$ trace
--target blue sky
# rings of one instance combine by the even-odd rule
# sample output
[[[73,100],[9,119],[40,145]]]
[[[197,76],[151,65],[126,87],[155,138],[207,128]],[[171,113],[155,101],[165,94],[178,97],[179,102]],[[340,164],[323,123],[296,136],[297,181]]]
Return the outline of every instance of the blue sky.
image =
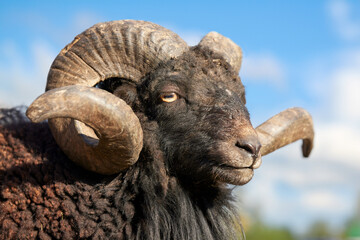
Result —
[[[302,160],[298,143],[265,157],[262,165],[251,182],[239,190],[242,209],[261,209],[261,214],[269,223],[288,226],[298,231],[306,229],[307,225],[316,220],[324,219],[334,227],[341,227],[344,221],[354,213],[357,199],[360,195],[360,52],[360,2],[355,0],[299,1],[175,1],[37,1],[0,1],[0,106],[29,105],[31,101],[43,92],[49,67],[58,52],[79,33],[97,22],[124,19],[135,19],[151,21],[171,29],[185,39],[191,45],[195,45],[208,31],[216,31],[230,38],[242,47],[244,53],[243,64],[240,75],[247,90],[248,107],[255,126],[282,110],[294,106],[305,107],[313,115],[316,133],[315,149],[310,159]]]

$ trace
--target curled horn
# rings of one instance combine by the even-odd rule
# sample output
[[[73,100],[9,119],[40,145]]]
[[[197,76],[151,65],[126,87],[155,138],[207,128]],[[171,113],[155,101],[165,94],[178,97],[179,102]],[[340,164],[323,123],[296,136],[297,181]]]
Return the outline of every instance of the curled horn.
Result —
[[[221,55],[225,60],[227,62],[228,62],[237,73],[240,71],[242,59],[242,51],[240,47],[231,40],[228,38],[216,32],[210,32],[204,37],[202,39],[198,45],[196,45],[200,48],[208,48],[212,50],[214,52]]]
[[[123,169],[130,165],[134,164],[137,160],[142,147],[143,135],[141,126],[138,119],[132,110],[124,101],[109,93],[100,89],[83,86],[68,86],[48,91],[35,100],[33,104],[28,108],[28,117],[34,122],[40,122],[48,118],[67,117],[78,120],[89,126],[95,131],[96,135],[91,138],[87,135],[87,143],[82,141],[82,136],[77,134],[76,129],[72,128],[73,132],[66,143],[64,151],[72,160],[89,169],[102,169],[98,172],[111,174],[114,169]],[[113,157],[116,156],[123,159],[122,162]],[[80,146],[78,142],[82,143]]]
[[[142,131],[138,119],[126,103],[108,93],[99,89],[91,88],[101,81],[114,77],[128,80],[134,83],[139,83],[144,76],[162,62],[180,55],[189,48],[186,43],[176,34],[158,25],[144,21],[124,20],[96,24],[79,35],[61,51],[54,61],[50,69],[45,93],[34,102],[27,111],[27,115],[35,121],[40,121],[49,117],[49,126],[56,141],[63,151],[76,163],[89,170],[104,174],[112,174],[125,169],[136,162],[142,147]]]
[[[313,147],[314,132],[312,119],[309,113],[305,110],[301,108],[290,108],[274,116],[256,128],[257,133],[262,146],[260,152],[262,156],[266,155],[278,149],[295,141],[302,139],[303,141],[302,148],[303,156],[307,158],[310,154]]]

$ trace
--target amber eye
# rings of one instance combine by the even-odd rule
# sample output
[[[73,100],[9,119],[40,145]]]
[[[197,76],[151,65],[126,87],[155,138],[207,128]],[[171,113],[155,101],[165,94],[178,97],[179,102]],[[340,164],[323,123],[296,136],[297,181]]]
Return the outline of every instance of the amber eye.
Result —
[[[163,102],[167,102],[170,103],[176,101],[178,99],[178,95],[176,93],[172,92],[170,93],[162,93],[160,96],[160,97]]]

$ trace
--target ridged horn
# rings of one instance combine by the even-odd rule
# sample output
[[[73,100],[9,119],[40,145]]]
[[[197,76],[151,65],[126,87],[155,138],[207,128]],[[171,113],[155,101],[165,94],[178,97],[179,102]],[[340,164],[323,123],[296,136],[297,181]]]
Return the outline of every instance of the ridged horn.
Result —
[[[240,71],[242,59],[242,52],[241,48],[230,39],[216,32],[210,32],[204,37],[202,39],[198,45],[197,46],[197,47],[202,48],[208,48],[214,52],[222,56],[232,67],[237,73]]]
[[[143,77],[160,63],[179,56],[188,49],[187,44],[176,34],[158,25],[149,22],[130,20],[122,20],[97,24],[75,37],[72,43],[68,44],[59,54],[54,61],[49,71],[46,91],[72,85],[79,85],[92,87],[101,81],[115,77],[129,80],[138,84]],[[127,166],[120,164],[114,164],[112,171],[110,165],[101,170],[99,166],[103,165],[102,154],[93,154],[88,158],[81,158],[83,152],[94,152],[91,142],[85,141],[96,137],[93,130],[84,124],[72,119],[81,119],[77,115],[79,111],[79,106],[83,106],[81,98],[77,98],[77,102],[72,104],[73,115],[51,116],[56,118],[49,119],[49,126],[56,141],[60,147],[73,161],[87,169],[104,174],[111,174],[122,170],[135,162],[118,155],[117,151],[112,151],[110,156],[106,157],[109,162],[130,162]],[[97,104],[98,109],[106,108],[108,103],[105,99]],[[105,125],[111,125],[116,124],[108,121],[112,118],[108,116],[103,119]],[[99,122],[97,119],[90,119],[87,123]],[[117,135],[120,130],[113,129],[113,135]],[[100,153],[104,151],[100,149],[101,138],[97,148]],[[102,130],[97,129],[99,135],[103,136]],[[55,103],[60,106],[64,102]],[[27,113],[31,115],[31,108]],[[50,111],[49,107],[43,108]],[[68,102],[67,98],[62,101]],[[96,129],[93,124],[89,125]],[[90,117],[94,116],[89,112]],[[114,138],[109,135],[109,139]],[[123,140],[119,140],[121,145]],[[115,167],[117,165],[122,167]]]
[[[65,153],[72,160],[90,170],[105,174],[112,174],[122,170],[135,163],[139,156],[143,142],[143,135],[141,126],[138,119],[130,107],[125,102],[114,95],[100,89],[83,86],[77,86],[73,85],[54,89],[48,91],[36,99],[29,107],[27,111],[27,116],[34,122],[40,122],[46,119],[59,118],[67,117],[78,120],[94,129],[96,136],[90,139],[87,135],[87,142],[83,141],[82,136],[77,133],[75,128],[68,129],[67,136],[61,136],[67,138],[66,145],[63,149]]]
[[[301,108],[290,108],[274,116],[256,128],[259,139],[262,146],[260,152],[262,156],[264,156],[284,146],[301,139],[303,140],[302,148],[302,152],[304,157],[308,157],[310,154],[313,147],[314,132],[312,119],[309,113],[305,110]]]

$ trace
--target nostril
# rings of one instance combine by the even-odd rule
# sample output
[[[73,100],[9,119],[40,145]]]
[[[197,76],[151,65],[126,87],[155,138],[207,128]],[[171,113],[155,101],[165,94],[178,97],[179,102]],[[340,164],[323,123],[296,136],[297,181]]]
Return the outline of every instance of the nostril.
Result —
[[[250,142],[244,142],[238,141],[236,144],[236,146],[242,149],[243,149],[249,153],[254,157],[257,158],[261,147],[261,145],[258,141]]]
[[[243,148],[247,151],[253,155],[256,155],[256,150],[255,146],[249,143],[244,145],[243,144]]]

